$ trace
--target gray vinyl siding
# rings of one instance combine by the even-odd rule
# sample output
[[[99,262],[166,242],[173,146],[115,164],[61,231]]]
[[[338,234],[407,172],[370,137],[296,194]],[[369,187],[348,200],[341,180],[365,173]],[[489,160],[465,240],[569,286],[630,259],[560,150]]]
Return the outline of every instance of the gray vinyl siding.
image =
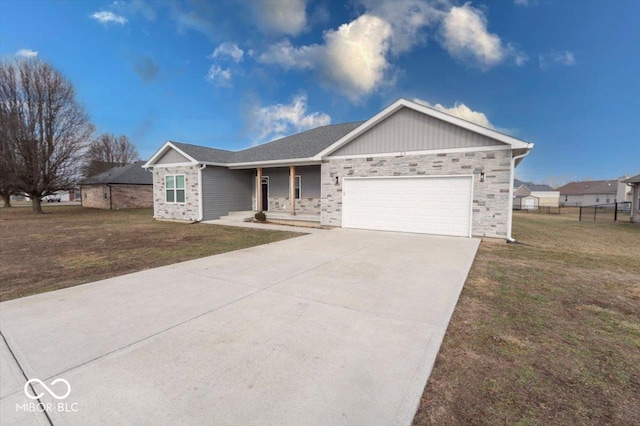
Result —
[[[504,145],[503,143],[424,114],[407,108],[403,108],[335,152],[330,156],[338,156],[432,150]]]
[[[321,198],[321,179],[320,166],[300,166],[296,168],[295,174],[301,177],[301,198]],[[285,198],[289,197],[289,167],[285,168],[273,168],[263,169],[263,176],[269,176],[269,197],[281,197]]]
[[[216,219],[226,215],[232,211],[252,210],[253,170],[231,170],[224,167],[213,167],[209,166],[202,170],[203,220]]]
[[[154,164],[167,164],[184,163],[191,161],[174,149],[170,149],[160,158]]]

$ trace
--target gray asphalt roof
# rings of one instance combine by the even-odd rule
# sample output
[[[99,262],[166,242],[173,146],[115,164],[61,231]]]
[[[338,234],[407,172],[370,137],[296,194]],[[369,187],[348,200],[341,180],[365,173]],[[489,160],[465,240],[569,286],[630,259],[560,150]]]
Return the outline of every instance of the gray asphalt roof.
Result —
[[[622,181],[622,182],[627,183],[640,183],[640,174],[638,175],[636,175]]]
[[[514,188],[518,188],[522,186],[524,186],[530,190],[531,191],[554,191],[554,190],[551,186],[544,184],[535,184],[531,182],[527,182],[518,180],[519,179],[514,179]]]
[[[535,184],[527,183],[526,186],[529,190],[534,191],[554,191],[554,189],[548,185],[544,184]]]
[[[190,156],[198,161],[216,163],[229,163],[234,152],[230,151],[183,143],[171,141],[171,143]]]
[[[558,189],[561,195],[572,195],[595,194],[615,194],[617,191],[617,180],[601,180],[599,181],[585,181],[571,182],[563,186]]]
[[[153,185],[153,174],[141,167],[145,164],[145,161],[137,161],[137,162],[125,165],[117,166],[97,175],[83,179],[79,185],[104,184],[144,184]]]
[[[363,123],[364,121],[322,126],[267,143],[235,152],[171,141],[174,145],[197,161],[217,163],[240,163],[307,158],[312,157],[319,153]]]

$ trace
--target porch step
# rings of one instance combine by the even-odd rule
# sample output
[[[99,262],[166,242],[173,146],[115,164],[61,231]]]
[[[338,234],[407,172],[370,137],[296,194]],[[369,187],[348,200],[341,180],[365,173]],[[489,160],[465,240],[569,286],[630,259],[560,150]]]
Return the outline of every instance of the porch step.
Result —
[[[267,211],[263,213],[265,213],[268,221],[271,220],[301,221],[306,222],[320,222],[321,218],[319,214],[300,214],[292,215],[286,212]]]
[[[267,220],[289,221],[294,222],[304,222],[319,223],[321,219],[319,214],[305,214],[291,215],[290,213],[286,212],[266,211]],[[251,221],[254,217],[256,211],[236,211],[234,212],[229,212],[229,214],[220,218],[222,219],[240,222]]]
[[[233,212],[229,212],[229,214],[225,216],[223,216],[219,219],[224,219],[239,222],[244,222],[249,221],[253,219],[256,212],[252,211],[235,211]]]

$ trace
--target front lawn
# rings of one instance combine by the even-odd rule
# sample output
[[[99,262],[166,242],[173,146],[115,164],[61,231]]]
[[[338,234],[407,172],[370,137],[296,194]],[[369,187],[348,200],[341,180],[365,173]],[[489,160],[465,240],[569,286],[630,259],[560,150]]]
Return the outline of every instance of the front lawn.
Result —
[[[151,210],[111,210],[88,209],[77,206],[48,206],[44,204],[45,215],[33,215],[29,207],[0,208],[0,301],[71,286],[182,261],[268,243],[301,235],[297,233],[197,224],[188,224],[153,221]]]
[[[616,424],[640,424],[640,226],[628,223],[598,222],[578,222],[576,215],[544,215],[517,213],[514,217],[514,236],[525,245],[488,242],[482,243],[460,298],[414,421],[415,425],[472,424]]]

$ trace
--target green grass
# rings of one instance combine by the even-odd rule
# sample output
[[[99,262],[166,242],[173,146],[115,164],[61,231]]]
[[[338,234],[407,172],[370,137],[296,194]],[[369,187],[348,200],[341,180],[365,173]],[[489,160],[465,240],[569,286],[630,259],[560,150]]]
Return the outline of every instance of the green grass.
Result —
[[[6,300],[107,278],[132,272],[277,241],[300,235],[295,233],[201,224],[189,224],[153,221],[151,209],[109,210],[87,209],[76,206],[44,206],[45,215],[33,215],[28,207],[0,208],[0,259],[0,301]]]

